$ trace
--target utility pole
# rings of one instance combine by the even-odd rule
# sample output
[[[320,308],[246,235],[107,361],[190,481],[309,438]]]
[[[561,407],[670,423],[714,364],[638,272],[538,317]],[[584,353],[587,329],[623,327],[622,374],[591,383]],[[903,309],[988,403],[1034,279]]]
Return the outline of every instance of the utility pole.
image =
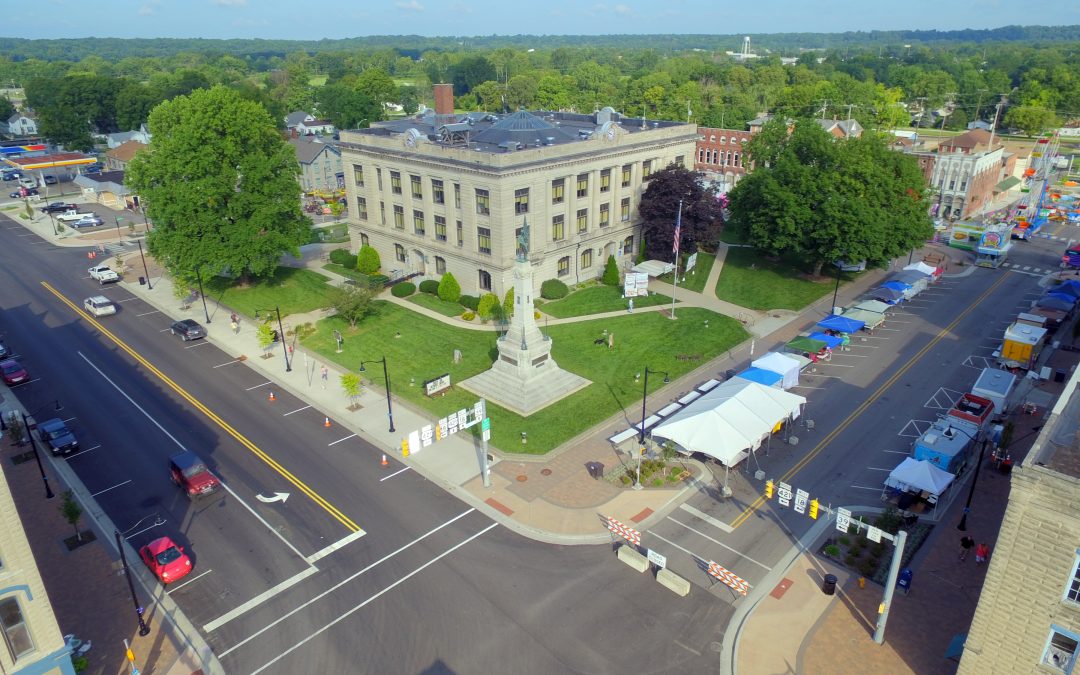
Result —
[[[852,117],[851,111],[852,113],[853,104],[848,104],[848,111],[847,120],[851,121]]]
[[[996,131],[996,128],[1002,107],[1004,106],[1007,100],[1007,95],[1002,93],[1000,102],[997,104],[989,142],[989,149],[993,149],[994,135]]]
[[[979,89],[978,92],[977,104],[975,110],[974,121],[978,121],[980,119],[981,99],[983,94],[988,92],[986,89]]]
[[[823,103],[821,111],[821,119],[824,121],[828,102],[826,98],[823,102]]]

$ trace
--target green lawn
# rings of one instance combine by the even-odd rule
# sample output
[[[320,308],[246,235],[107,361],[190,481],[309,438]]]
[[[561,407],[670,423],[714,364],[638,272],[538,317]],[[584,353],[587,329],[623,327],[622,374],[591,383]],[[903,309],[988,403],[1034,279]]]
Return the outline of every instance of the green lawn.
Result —
[[[344,243],[350,241],[347,224],[341,223],[326,226],[310,228],[310,237],[308,243]]]
[[[688,273],[684,273],[683,269],[679,269],[680,279],[678,288],[699,292],[703,291],[715,259],[713,255],[703,252],[698,252],[694,269]],[[673,282],[673,272],[659,276],[659,280],[669,283]],[[686,256],[681,264],[685,264]]]
[[[802,272],[787,259],[776,262],[767,260],[757,250],[750,248],[730,248],[728,252],[715,291],[718,298],[747,308],[760,310],[781,309],[799,310],[833,291],[834,282],[830,280],[815,282],[803,278]]]
[[[504,451],[543,454],[623,409],[632,421],[639,418],[642,383],[633,376],[647,367],[668,371],[673,379],[698,367],[749,336],[735,320],[700,308],[683,308],[675,322],[652,312],[550,327],[554,357],[560,366],[591,380],[592,384],[574,395],[525,418],[491,404],[492,444]],[[303,343],[329,361],[356,371],[361,360],[386,357],[394,395],[428,411],[433,422],[453,411],[472,406],[478,397],[456,386],[443,397],[429,399],[423,394],[422,383],[447,372],[455,384],[489,368],[496,356],[497,333],[463,329],[415,314],[406,308],[383,301],[375,303],[376,313],[362,321],[354,331],[340,318],[332,317],[317,322],[317,331]],[[376,365],[364,374],[376,387],[382,388],[381,370]],[[612,331],[614,350],[594,343],[606,330]],[[334,328],[344,335],[343,353],[335,354]],[[382,415],[382,410],[366,410],[359,413],[368,417]],[[453,350],[462,352],[462,362],[453,364]],[[662,386],[661,376],[651,380],[656,389]],[[527,433],[528,445],[519,443],[523,431]],[[402,428],[402,437],[411,430]]]
[[[573,317],[628,309],[628,300],[622,297],[622,287],[596,285],[574,291],[563,299],[545,302],[539,310],[555,318]],[[658,294],[652,294],[648,296],[634,298],[635,308],[671,303],[671,297]]]
[[[730,245],[737,245],[746,243],[740,234],[733,228],[727,228],[722,230],[719,237],[719,240]]]
[[[445,301],[436,296],[426,293],[417,293],[407,298],[408,301],[418,305],[437,312],[445,316],[452,317],[461,315],[466,309],[458,303]]]
[[[354,268],[346,268],[345,266],[335,263],[328,263],[321,266],[325,269],[345,277],[356,280],[356,281],[365,282],[369,280],[368,276],[361,273]]]
[[[307,312],[328,306],[331,289],[328,277],[306,269],[286,267],[279,267],[272,278],[244,286],[231,279],[216,277],[206,282],[206,291],[208,295],[220,301],[237,312],[252,317],[256,310],[279,307],[282,315]]]

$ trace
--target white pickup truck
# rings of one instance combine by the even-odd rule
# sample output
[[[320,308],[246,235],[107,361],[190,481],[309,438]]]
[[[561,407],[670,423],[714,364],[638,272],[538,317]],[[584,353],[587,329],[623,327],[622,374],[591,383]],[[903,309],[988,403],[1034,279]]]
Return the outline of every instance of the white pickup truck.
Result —
[[[89,276],[97,281],[102,285],[108,283],[121,281],[119,274],[106,265],[98,265],[88,269]]]
[[[55,216],[58,221],[65,222],[75,221],[87,217],[91,217],[97,215],[92,212],[82,212],[77,209],[71,209]]]

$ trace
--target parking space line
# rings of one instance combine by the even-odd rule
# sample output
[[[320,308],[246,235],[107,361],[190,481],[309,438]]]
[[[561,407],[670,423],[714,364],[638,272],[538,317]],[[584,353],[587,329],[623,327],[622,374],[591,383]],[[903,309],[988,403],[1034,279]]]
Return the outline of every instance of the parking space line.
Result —
[[[174,586],[165,591],[167,595],[178,590],[212,572],[212,569],[204,572],[195,577],[188,580],[176,586]]]
[[[249,388],[245,389],[245,391],[251,391],[258,388],[268,385],[272,383],[271,381],[267,381]]]
[[[349,535],[327,546],[306,558],[307,562],[312,565],[317,561],[323,558],[365,535],[366,534],[362,529]]]
[[[111,490],[122,486],[132,482],[132,480],[130,479],[123,482],[117,484],[105,489],[91,494],[91,497],[95,497],[105,493]]]
[[[241,362],[240,359],[234,359],[234,360],[221,364],[211,367],[214,369]]]
[[[283,414],[282,416],[289,416],[295,413],[308,409],[312,407],[311,405],[307,405],[292,411]]]
[[[190,349],[208,345],[211,344],[205,341],[201,341],[193,345],[187,346],[186,345],[185,349]]]
[[[911,452],[907,451],[885,450],[882,450],[882,452],[893,454],[909,455],[910,453]]]
[[[328,444],[328,447],[335,445],[339,443],[350,439],[358,435],[354,433],[348,436],[332,442]]]
[[[894,470],[892,469],[874,467],[866,467],[867,470],[890,472]]]
[[[319,571],[317,567],[311,566],[254,597],[219,617],[204,625],[203,630],[208,633],[213,631],[225,624],[291,587],[315,573]]]
[[[731,526],[688,504],[684,503],[680,505],[680,509],[685,511],[729,534],[734,531]]]
[[[856,366],[853,365],[838,364],[824,361],[818,361],[815,365],[822,366],[831,366],[852,368]]]
[[[135,315],[138,317],[141,317],[150,315],[155,314],[161,312],[158,310],[154,310],[152,311],[139,314]]]
[[[101,445],[99,444],[83,450],[68,456],[66,459],[70,460],[81,455],[92,451],[101,447]]]
[[[711,537],[669,516],[665,518],[687,529],[740,556],[764,569],[766,572],[771,571],[770,567]]]
[[[129,298],[120,300],[116,300],[115,302],[120,303],[128,302],[134,300],[138,298],[133,296]]]
[[[411,466],[407,466],[385,477],[381,478],[379,482],[385,481],[399,474],[411,469]]]
[[[880,487],[868,487],[851,484],[849,487],[857,489],[867,490],[876,492],[880,492],[884,489]]]

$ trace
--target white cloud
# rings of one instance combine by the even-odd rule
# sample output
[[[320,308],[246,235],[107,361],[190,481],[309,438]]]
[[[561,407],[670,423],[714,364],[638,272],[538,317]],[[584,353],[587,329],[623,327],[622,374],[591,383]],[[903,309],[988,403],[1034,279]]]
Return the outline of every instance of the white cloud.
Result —
[[[615,13],[622,15],[632,15],[633,11],[630,7],[624,4],[617,4],[614,8]]]
[[[138,15],[143,16],[148,16],[156,14],[159,9],[161,4],[159,0],[150,0],[141,5],[138,10]]]
[[[400,9],[407,12],[420,12],[424,11],[424,6],[417,0],[410,0],[407,2],[399,2],[395,5]]]

